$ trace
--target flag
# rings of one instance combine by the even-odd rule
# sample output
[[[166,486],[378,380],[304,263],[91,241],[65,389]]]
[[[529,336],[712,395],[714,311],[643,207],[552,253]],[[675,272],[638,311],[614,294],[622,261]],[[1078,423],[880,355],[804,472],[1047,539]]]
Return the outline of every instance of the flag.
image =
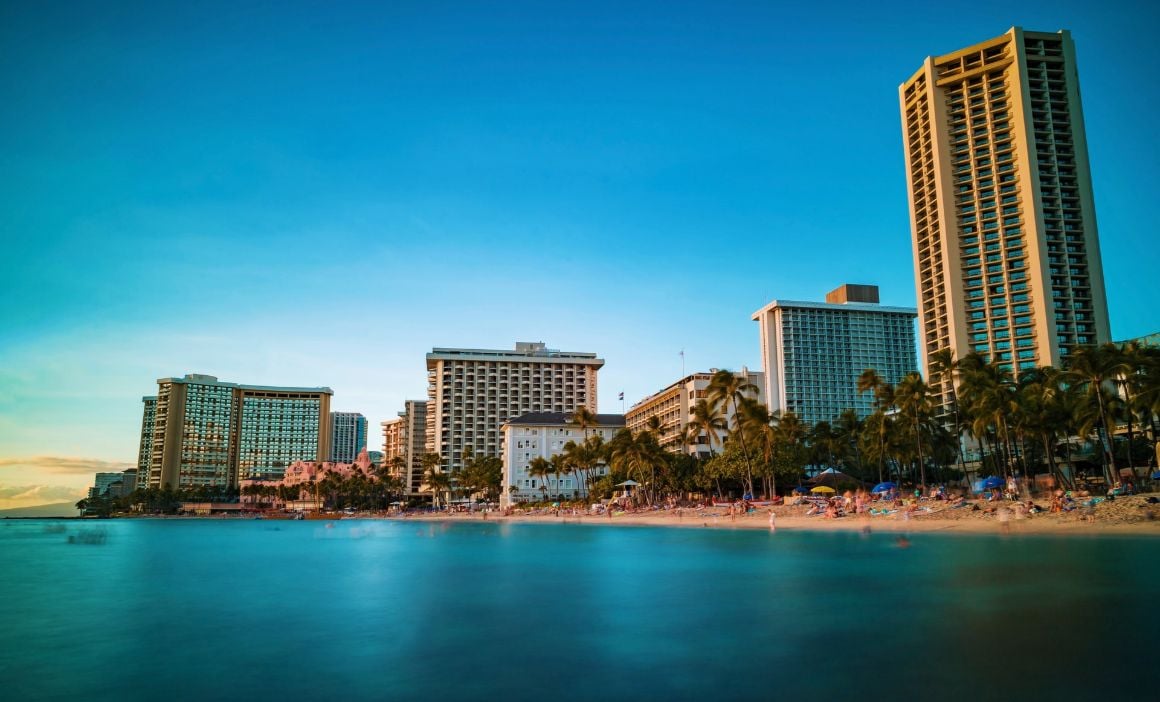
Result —
[[[618,398],[621,401],[625,400],[624,399],[624,393],[625,392],[621,391]]]

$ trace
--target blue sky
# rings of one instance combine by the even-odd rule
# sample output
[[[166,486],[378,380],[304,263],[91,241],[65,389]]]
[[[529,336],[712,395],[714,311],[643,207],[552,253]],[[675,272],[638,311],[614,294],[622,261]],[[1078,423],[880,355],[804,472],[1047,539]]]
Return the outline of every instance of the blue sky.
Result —
[[[619,390],[632,402],[676,379],[683,347],[688,370],[759,364],[754,312],[771,298],[816,299],[843,281],[878,284],[885,304],[915,304],[897,89],[925,58],[1000,34],[1013,25],[1040,30],[1070,29],[1076,40],[1113,334],[1125,338],[1158,331],[1155,203],[1160,160],[1154,129],[1160,67],[1152,36],[1160,16],[1152,3],[974,2],[968,14],[938,3],[809,3],[786,8],[767,3],[496,2],[460,3],[11,3],[0,5],[0,456],[0,508],[35,489],[88,485],[93,469],[136,460],[141,396],[155,391],[155,378],[201,371],[235,382],[331,386],[335,409],[361,411],[376,425],[425,392],[424,354],[433,346],[509,347],[518,339],[602,354],[601,410],[617,411]]]

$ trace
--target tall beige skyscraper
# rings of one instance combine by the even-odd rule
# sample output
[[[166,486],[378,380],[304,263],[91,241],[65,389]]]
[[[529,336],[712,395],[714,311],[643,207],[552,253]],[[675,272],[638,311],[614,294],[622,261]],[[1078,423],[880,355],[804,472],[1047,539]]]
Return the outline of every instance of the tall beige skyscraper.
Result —
[[[996,38],[935,58],[931,57],[899,88],[918,300],[921,361],[928,372],[931,353],[952,348],[957,359],[974,350],[1016,374],[1020,369],[1059,364],[1081,346],[1111,341],[1074,47],[1070,32],[1034,33],[1016,27]]]

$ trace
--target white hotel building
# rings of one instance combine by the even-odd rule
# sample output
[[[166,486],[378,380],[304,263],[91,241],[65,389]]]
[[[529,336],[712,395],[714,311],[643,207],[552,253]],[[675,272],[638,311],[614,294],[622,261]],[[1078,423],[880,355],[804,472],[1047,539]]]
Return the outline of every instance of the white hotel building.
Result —
[[[547,496],[561,495],[566,499],[586,496],[587,489],[579,475],[550,476],[545,479],[529,476],[527,467],[536,458],[550,459],[563,451],[568,442],[583,443],[587,437],[599,436],[607,443],[617,432],[625,428],[625,415],[611,414],[597,414],[595,423],[585,430],[570,420],[572,413],[554,412],[540,412],[523,415],[503,424],[503,479],[500,503],[503,508],[515,503],[542,499]],[[608,466],[599,466],[591,477],[597,479],[607,474]]]
[[[775,300],[753,314],[753,319],[759,323],[763,370],[766,385],[764,396],[771,411],[793,412],[806,423],[834,422],[845,409],[854,408],[861,418],[873,412],[873,398],[870,394],[859,395],[856,382],[865,369],[875,369],[885,382],[895,384],[906,375],[918,370],[914,322],[918,311],[913,308],[879,306],[878,287],[865,285],[844,285],[827,294],[825,303]]]

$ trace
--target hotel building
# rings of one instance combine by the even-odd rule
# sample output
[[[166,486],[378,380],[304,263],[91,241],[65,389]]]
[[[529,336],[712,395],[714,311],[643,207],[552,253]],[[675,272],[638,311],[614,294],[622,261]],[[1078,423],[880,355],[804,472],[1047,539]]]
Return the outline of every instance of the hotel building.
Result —
[[[99,472],[95,474],[95,482],[93,487],[89,488],[88,499],[111,498],[117,498],[126,496],[132,493],[137,487],[137,470],[131,468],[121,472]]]
[[[1074,45],[1069,32],[1041,33],[1015,28],[1003,35],[939,57],[927,57],[919,70],[899,88],[923,362],[929,378],[929,358],[934,352],[950,348],[957,359],[975,351],[1017,375],[1020,369],[1059,364],[1078,347],[1110,341],[1110,334]]]
[[[440,454],[444,471],[461,468],[464,448],[470,448],[475,455],[498,456],[501,448],[501,426],[510,419],[534,412],[572,412],[581,406],[595,413],[597,405],[597,372],[605,363],[593,353],[559,351],[546,348],[543,343],[518,342],[513,350],[435,348],[426,357],[428,374],[427,451]]]
[[[694,373],[681,379],[662,390],[635,403],[625,414],[626,425],[634,434],[646,429],[649,418],[658,417],[661,423],[658,442],[669,451],[684,452],[694,455],[708,456],[710,449],[708,438],[702,433],[695,444],[686,444],[683,435],[697,401],[708,398],[707,388],[716,369],[706,372]],[[738,374],[757,387],[757,392],[751,396],[761,402],[765,402],[765,381],[763,373],[750,371],[743,366]],[[730,424],[735,410],[731,403],[722,408],[724,420]],[[717,437],[714,449],[720,447],[719,440],[724,437]]]
[[[766,400],[771,412],[793,412],[806,423],[834,422],[844,410],[852,408],[863,418],[873,411],[873,396],[857,393],[857,380],[865,369],[875,369],[885,382],[893,384],[917,369],[914,324],[916,309],[880,306],[877,286],[844,285],[827,294],[825,303],[775,300],[752,315],[759,325]]]
[[[421,461],[426,449],[427,401],[406,400],[404,411],[398,413],[398,417],[381,423],[384,441],[383,459],[384,465],[391,467],[397,457],[403,459],[403,469],[394,474],[403,482],[403,494],[408,497],[420,497],[424,469]]]
[[[584,429],[570,420],[571,412],[533,412],[503,423],[503,478],[500,503],[503,508],[514,503],[560,496],[566,499],[581,498],[588,495],[588,485],[584,484],[584,477],[595,481],[609,472],[607,466],[600,464],[588,477],[576,474],[542,477],[533,477],[528,474],[528,465],[537,458],[549,459],[563,452],[568,442],[583,443],[587,437],[600,436],[607,443],[617,432],[625,427],[625,415],[609,414],[597,414],[595,423]]]
[[[201,486],[236,487],[242,479],[279,479],[288,465],[299,460],[323,460],[330,451],[329,407],[332,391],[326,387],[308,388],[254,386],[222,382],[213,376],[190,374],[180,378],[159,378],[150,460],[147,474],[139,474],[138,483],[143,487],[170,487],[176,489]]]
[[[154,427],[156,412],[157,396],[144,396],[142,400],[143,404],[143,414],[140,437],[138,462],[137,467],[138,475],[147,476],[152,454]]]
[[[367,447],[367,420],[361,413],[353,412],[330,412],[330,425],[331,445],[329,461],[341,463],[352,463],[355,459]]]

